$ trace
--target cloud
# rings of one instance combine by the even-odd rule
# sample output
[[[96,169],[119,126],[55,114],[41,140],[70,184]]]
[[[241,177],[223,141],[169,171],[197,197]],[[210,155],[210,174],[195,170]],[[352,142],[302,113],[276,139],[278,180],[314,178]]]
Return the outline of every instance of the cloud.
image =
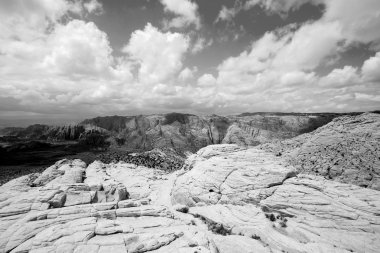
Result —
[[[271,13],[277,13],[284,16],[290,11],[296,10],[306,3],[317,4],[324,3],[326,10],[322,18],[316,21],[295,25],[291,25],[266,33],[260,38],[252,43],[250,48],[242,52],[239,56],[227,58],[217,67],[218,71],[216,79],[219,95],[226,110],[233,112],[247,110],[282,111],[290,110],[295,111],[369,110],[377,108],[375,102],[380,93],[375,87],[379,84],[380,77],[377,70],[380,66],[379,55],[370,58],[364,62],[362,68],[350,66],[334,69],[329,73],[325,75],[318,74],[318,68],[329,63],[333,59],[339,59],[339,55],[351,45],[359,43],[371,43],[375,49],[379,34],[374,31],[375,27],[380,20],[378,13],[379,1],[366,0],[350,4],[345,1],[291,1],[260,0],[247,2],[252,6],[259,5]],[[236,12],[228,12],[234,14],[227,17],[232,18]]]
[[[247,10],[257,5],[266,10],[267,12],[272,13],[276,13],[284,17],[286,17],[289,11],[293,11],[297,10],[303,5],[309,3],[309,4],[318,5],[331,0],[288,0],[284,1],[280,0],[250,0],[245,3],[244,9]]]
[[[213,42],[202,37],[191,40],[190,35],[181,32],[163,31],[148,23],[144,28],[134,31],[126,41],[121,57],[114,53],[107,34],[94,23],[78,19],[87,17],[89,12],[96,13],[100,10],[95,1],[0,0],[1,33],[0,38],[0,115],[20,114],[35,115],[76,115],[85,115],[150,113],[170,111],[179,111],[195,113],[216,113],[227,114],[245,111],[356,111],[377,109],[380,96],[379,83],[380,53],[376,50],[379,36],[375,31],[379,18],[376,14],[377,1],[362,1],[360,6],[347,4],[339,0],[325,2],[326,10],[322,18],[316,21],[290,25],[268,32],[254,41],[240,54],[227,58],[216,67],[216,72],[206,73],[196,67],[189,67],[196,54]],[[340,66],[323,75],[319,69],[337,57],[350,46],[368,42],[378,53],[364,61],[362,66]],[[177,4],[183,1],[161,1],[166,3],[166,11],[175,15],[172,26],[185,27],[201,24],[196,3],[187,1],[189,9]],[[300,7],[304,1],[273,1],[256,1],[269,12],[285,14]],[[321,1],[312,1],[315,5]]]
[[[337,0],[331,1],[325,0],[326,10],[323,19],[329,21],[337,21],[340,25],[342,29],[342,35],[350,41],[355,41],[365,43],[372,43],[374,47],[379,46],[380,40],[380,35],[379,31],[380,23],[380,16],[379,12],[380,8],[380,1],[376,0],[364,0],[360,1],[352,0]]]
[[[98,29],[93,22],[86,23],[80,20],[74,20],[65,25],[58,24],[48,38],[46,44],[49,48],[49,53],[43,58],[42,67],[59,74],[70,75],[79,75],[83,74],[102,75],[110,70],[109,69],[113,62],[111,54],[112,51],[106,34]]]
[[[191,52],[194,54],[198,53],[207,47],[211,46],[213,43],[213,39],[211,39],[208,41],[204,38],[203,37],[199,37],[195,42],[192,47]]]
[[[194,76],[194,72],[195,74],[198,70],[197,67],[193,67],[193,69],[191,69],[187,67],[185,68],[179,73],[178,78],[179,80],[183,82],[193,78]]]
[[[363,78],[368,81],[375,81],[379,82],[380,80],[380,52],[377,52],[375,56],[370,58],[365,61],[362,68]]]
[[[0,35],[0,91],[2,99],[12,98],[19,102],[15,108],[19,111],[23,110],[27,113],[59,114],[64,113],[83,113],[109,107],[105,105],[99,109],[99,102],[117,98],[125,93],[125,87],[121,83],[132,83],[132,76],[129,63],[122,59],[115,59],[112,55],[112,50],[108,40],[108,36],[93,23],[71,18],[71,13],[78,14],[78,10],[84,14],[91,10],[84,10],[82,1],[67,1],[59,0],[53,1],[41,0],[19,1],[1,1],[0,8],[1,28],[6,27]],[[96,104],[93,108],[88,104]]]
[[[129,43],[123,47],[122,51],[130,56],[139,66],[139,82],[150,84],[157,83],[164,81],[179,71],[182,67],[182,59],[189,47],[190,41],[189,37],[182,34],[169,32],[163,33],[149,23],[148,23],[143,30],[138,30],[132,33]]]
[[[199,79],[198,78],[197,85],[202,87],[213,86],[216,84],[216,80],[214,76],[210,74],[206,74],[202,75]]]
[[[335,69],[331,71],[328,75],[321,78],[320,82],[319,82],[321,86],[328,87],[349,87],[349,86],[358,84],[361,82],[360,77],[358,73],[358,69],[351,66],[346,66],[341,69]]]
[[[83,5],[86,10],[90,13],[93,13],[97,15],[101,15],[104,11],[102,3],[98,2],[98,0],[90,0],[89,2],[85,2]]]
[[[223,5],[221,10],[220,10],[216,19],[214,23],[217,23],[221,21],[229,21],[233,19],[242,9],[241,6],[235,6],[231,8],[227,8],[227,7]]]
[[[334,22],[330,23],[320,22],[316,22],[312,23],[307,23],[303,25],[297,30],[294,32],[284,30],[285,34],[284,37],[291,39],[288,41],[281,39],[284,43],[273,59],[273,66],[276,68],[299,69],[306,70],[310,70],[315,68],[327,57],[337,52],[339,48],[339,43],[344,40],[341,35],[341,29],[338,23]]]
[[[242,11],[248,11],[254,7],[259,6],[269,14],[277,14],[284,18],[286,18],[289,12],[297,10],[303,5],[309,3],[309,4],[318,5],[324,3],[324,0],[285,0],[287,1],[279,0],[248,0],[244,2],[240,0],[236,0],[233,7],[229,8],[223,5],[219,12],[217,17],[215,23],[222,21],[230,22],[237,15]]]
[[[192,25],[194,25],[196,29],[200,29],[201,23],[198,11],[198,6],[196,3],[189,0],[160,0],[161,4],[164,5],[165,12],[173,13],[177,16],[166,23],[166,25],[169,29],[170,27],[181,28],[186,27]]]

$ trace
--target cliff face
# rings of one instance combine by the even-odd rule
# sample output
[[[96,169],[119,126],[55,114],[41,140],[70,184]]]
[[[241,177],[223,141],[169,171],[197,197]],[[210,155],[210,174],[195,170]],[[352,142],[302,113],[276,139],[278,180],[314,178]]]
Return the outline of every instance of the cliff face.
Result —
[[[258,114],[245,114],[237,116],[230,116],[224,117],[215,115],[209,116],[200,116],[184,114],[170,113],[172,114],[126,117],[121,117],[117,116],[109,117],[100,117],[93,119],[85,120],[82,124],[94,125],[108,130],[114,138],[116,143],[131,149],[137,149],[148,150],[153,148],[170,147],[182,152],[187,151],[195,152],[201,148],[211,144],[237,144],[245,146],[252,146],[274,140],[281,140],[294,137],[302,133],[311,131],[331,121],[336,116],[332,115],[296,114],[294,115]]]
[[[236,144],[244,146],[253,146],[275,140],[282,140],[294,137],[300,134],[310,132],[330,121],[339,114],[273,114],[258,113],[224,117],[216,115],[206,116],[199,116],[187,114],[171,113],[166,115],[114,116],[100,117],[88,119],[77,125],[56,126],[34,125],[24,129],[13,129],[12,134],[21,138],[38,139],[56,141],[72,140],[77,141],[86,141],[88,137],[96,134],[100,139],[107,139],[112,145],[128,149],[149,150],[156,148],[172,148],[182,154],[187,151],[195,152],[201,148],[211,144]]]

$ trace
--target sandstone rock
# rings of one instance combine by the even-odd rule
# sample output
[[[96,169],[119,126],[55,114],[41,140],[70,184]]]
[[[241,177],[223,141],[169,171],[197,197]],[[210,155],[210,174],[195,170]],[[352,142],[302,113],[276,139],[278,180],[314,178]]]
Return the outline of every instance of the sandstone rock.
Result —
[[[270,248],[264,246],[261,242],[257,240],[253,240],[248,237],[244,236],[230,235],[232,236],[225,236],[215,235],[213,238],[214,241],[218,250],[218,252],[223,253],[239,252],[240,253],[269,253],[271,252]]]
[[[295,169],[291,167],[285,167],[281,165],[281,160],[273,155],[254,148],[248,149],[244,149],[235,145],[219,145],[215,146],[209,146],[200,150],[192,157],[188,159],[192,161],[193,166],[190,166],[187,173],[178,177],[172,192],[172,199],[174,203],[178,203],[194,207],[196,203],[203,202],[207,204],[228,203],[233,203],[237,204],[253,202],[258,202],[264,197],[271,192],[286,179],[295,175]]]
[[[328,124],[311,133],[301,135],[293,139],[261,145],[260,148],[274,153],[281,152],[289,164],[294,165],[300,172],[309,174],[320,175],[328,179],[332,179],[341,182],[353,184],[378,190],[380,190],[380,114],[367,113],[356,116],[346,116],[337,118]]]
[[[380,247],[380,191],[328,180],[319,176],[294,173],[296,169],[285,161],[283,157],[255,148],[245,148],[234,145],[208,146],[189,157],[183,169],[171,173],[126,163],[116,163],[106,164],[95,162],[87,167],[76,166],[82,162],[65,161],[57,164],[55,168],[48,168],[32,188],[31,183],[33,177],[23,177],[12,181],[0,187],[0,252],[151,252],[214,252],[288,252],[292,253],[309,252],[357,252],[376,253]]]
[[[82,175],[85,170],[86,165],[83,161],[79,160],[65,160],[67,159],[59,161],[44,171],[33,183],[33,185],[39,186],[48,185],[67,184],[82,183]]]

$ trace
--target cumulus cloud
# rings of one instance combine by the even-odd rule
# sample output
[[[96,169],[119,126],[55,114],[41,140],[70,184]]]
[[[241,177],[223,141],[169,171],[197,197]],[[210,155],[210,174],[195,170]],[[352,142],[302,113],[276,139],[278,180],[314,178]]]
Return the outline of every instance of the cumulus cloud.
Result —
[[[350,66],[346,66],[341,69],[335,69],[331,71],[328,75],[321,78],[320,83],[321,86],[338,88],[341,87],[350,87],[351,85],[355,85],[360,83],[360,77],[358,73],[358,69],[354,67]]]
[[[148,23],[144,29],[133,32],[129,43],[123,48],[123,52],[128,54],[139,66],[139,79],[142,83],[146,83],[150,84],[157,83],[164,81],[179,71],[182,67],[182,58],[185,52],[188,50],[190,41],[189,37],[182,34],[169,32],[163,33],[149,23]]]
[[[380,66],[378,54],[364,62],[362,68],[350,66],[334,69],[326,75],[317,74],[318,67],[325,65],[333,59],[338,59],[339,54],[345,50],[350,45],[360,43],[370,43],[375,50],[379,35],[374,30],[380,20],[378,13],[380,6],[380,1],[367,0],[358,2],[337,0],[331,1],[288,1],[266,0],[253,0],[248,2],[240,9],[249,8],[258,5],[269,12],[286,16],[288,12],[298,9],[305,3],[318,4],[324,4],[326,9],[323,17],[319,20],[298,25],[291,25],[266,33],[259,39],[253,42],[250,49],[242,52],[239,56],[227,58],[218,67],[218,73],[216,80],[220,97],[224,99],[224,106],[236,112],[245,108],[252,108],[256,110],[288,110],[311,111],[346,110],[376,109],[375,101],[380,92],[375,88],[380,78],[377,70]],[[237,8],[227,12],[231,15],[223,15],[226,20],[235,17]]]
[[[362,70],[363,74],[363,78],[368,81],[380,81],[380,52],[377,52],[375,56],[368,59],[364,62]]]
[[[331,1],[325,0],[326,10],[323,19],[329,21],[335,21],[339,23],[341,27],[343,37],[351,41],[356,41],[364,43],[371,43],[376,49],[379,45],[380,41],[380,35],[379,31],[380,23],[380,16],[379,12],[380,8],[380,1],[376,0],[364,0],[360,1],[350,0],[337,0]]]
[[[192,41],[189,35],[179,32],[163,31],[149,23],[143,28],[134,31],[126,41],[121,56],[114,53],[107,34],[94,23],[77,19],[89,13],[99,13],[98,1],[32,0],[0,0],[0,30],[0,107],[0,114],[23,111],[29,115],[40,114],[59,114],[94,115],[114,113],[151,113],[167,111],[175,111],[229,114],[245,111],[335,111],[376,110],[380,97],[379,84],[380,54],[378,49],[379,33],[374,32],[378,27],[378,1],[366,0],[359,5],[339,0],[323,2],[327,8],[322,18],[316,21],[290,25],[268,32],[251,43],[248,48],[236,56],[227,58],[216,66],[216,72],[206,73],[194,66],[192,61],[195,55],[213,42],[202,37]],[[339,66],[323,75],[318,69],[337,57],[350,45],[367,42],[378,53],[364,61],[362,66]],[[166,11],[174,15],[172,27],[201,26],[196,2],[162,0]],[[310,2],[317,5],[323,1],[255,1],[267,11],[283,15],[300,7],[302,3]],[[189,63],[183,60],[190,55]]]
[[[208,86],[214,86],[216,84],[216,80],[214,76],[210,74],[205,74],[203,75],[198,79],[197,84],[199,86],[207,87]]]
[[[161,4],[164,5],[164,9],[166,12],[173,13],[176,17],[166,22],[166,26],[169,28],[172,27],[179,28],[186,27],[190,25],[194,25],[196,29],[200,29],[201,23],[198,11],[198,6],[196,3],[189,0],[160,0]]]
[[[0,59],[0,91],[2,99],[7,98],[14,98],[19,104],[13,110],[24,110],[29,113],[61,113],[72,111],[76,113],[95,110],[85,104],[94,104],[111,98],[115,99],[123,93],[123,86],[119,85],[124,82],[131,82],[132,76],[129,63],[113,57],[107,35],[93,23],[70,18],[70,13],[83,15],[90,12],[95,11],[95,9],[86,10],[83,6],[86,2],[57,0],[51,1],[43,0],[11,1],[1,1],[0,8],[1,28],[5,32],[0,35],[0,46],[1,50]],[[79,103],[84,107],[78,108]]]
[[[195,73],[198,71],[197,67],[194,67],[191,69],[187,67],[185,68],[179,73],[178,78],[179,80],[183,82],[193,78]]]
[[[93,22],[86,23],[80,20],[74,20],[65,25],[58,24],[47,39],[46,44],[50,49],[48,55],[45,56],[42,64],[44,68],[57,73],[66,75],[89,74],[102,74],[108,72],[113,60],[111,54],[112,51],[106,34],[98,29]]]

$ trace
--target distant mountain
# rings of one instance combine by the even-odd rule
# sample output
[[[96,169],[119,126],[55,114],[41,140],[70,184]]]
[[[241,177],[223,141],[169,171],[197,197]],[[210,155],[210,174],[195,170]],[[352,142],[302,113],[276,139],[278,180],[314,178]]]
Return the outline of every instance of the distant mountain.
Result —
[[[24,128],[5,128],[0,132],[4,135],[12,135],[20,138],[59,141],[69,140],[89,142],[96,146],[99,142],[103,145],[106,138],[108,145],[120,147],[132,150],[150,150],[156,148],[171,148],[183,154],[187,151],[195,152],[201,148],[211,144],[234,143],[245,146],[253,146],[275,140],[282,140],[294,137],[304,133],[310,132],[328,123],[336,117],[343,115],[335,113],[247,113],[233,116],[220,116],[216,115],[206,116],[199,116],[190,114],[171,113],[167,114],[128,116],[110,116],[87,119],[78,124],[58,126],[34,125]]]

